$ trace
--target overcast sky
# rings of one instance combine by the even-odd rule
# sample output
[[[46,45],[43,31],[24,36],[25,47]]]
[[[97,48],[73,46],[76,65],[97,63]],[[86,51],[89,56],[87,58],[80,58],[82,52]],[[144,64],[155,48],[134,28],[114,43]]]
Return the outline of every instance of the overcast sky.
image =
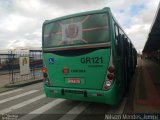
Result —
[[[101,9],[105,7],[110,7],[115,17],[120,24],[124,30],[128,35],[137,49],[139,50],[143,49],[145,43],[151,26],[153,22],[154,17],[156,13],[159,2],[159,0],[0,0],[0,49],[11,49],[19,47],[41,47],[42,23],[43,25],[44,20],[51,19],[62,16],[75,13],[87,11],[97,9]]]

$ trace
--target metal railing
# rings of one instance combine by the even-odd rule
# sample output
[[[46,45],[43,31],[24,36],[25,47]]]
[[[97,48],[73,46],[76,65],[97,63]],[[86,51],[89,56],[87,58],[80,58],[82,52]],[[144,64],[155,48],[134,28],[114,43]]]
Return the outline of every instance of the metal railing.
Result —
[[[23,52],[19,51],[17,52],[13,51],[9,51],[8,54],[0,54],[0,75],[8,74],[10,76],[9,78],[9,82],[10,84],[14,84],[18,82],[26,81],[39,80],[43,78],[43,73],[42,75],[41,69],[43,65],[42,58],[42,51],[40,50],[30,50],[28,54],[24,54]],[[29,59],[29,72],[26,74],[21,75],[20,62],[20,57],[22,57],[23,56],[27,56]]]

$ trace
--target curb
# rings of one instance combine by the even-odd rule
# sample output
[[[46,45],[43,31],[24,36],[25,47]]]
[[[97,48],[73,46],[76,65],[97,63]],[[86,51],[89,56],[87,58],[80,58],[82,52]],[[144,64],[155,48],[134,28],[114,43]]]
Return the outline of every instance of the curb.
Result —
[[[23,83],[11,84],[5,85],[5,88],[11,88],[22,87],[33,84],[38,83],[43,81],[43,79],[39,80],[36,80]]]

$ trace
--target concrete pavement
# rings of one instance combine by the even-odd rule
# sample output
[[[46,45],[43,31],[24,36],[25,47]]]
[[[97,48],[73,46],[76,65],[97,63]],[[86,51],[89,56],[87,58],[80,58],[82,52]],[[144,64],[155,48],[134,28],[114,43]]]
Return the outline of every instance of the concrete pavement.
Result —
[[[151,61],[144,59],[140,59],[139,57],[138,61],[139,65],[137,78],[135,87],[134,102],[134,106],[133,111],[137,113],[138,112],[149,113],[154,112],[159,113],[160,111],[160,65],[157,64]]]

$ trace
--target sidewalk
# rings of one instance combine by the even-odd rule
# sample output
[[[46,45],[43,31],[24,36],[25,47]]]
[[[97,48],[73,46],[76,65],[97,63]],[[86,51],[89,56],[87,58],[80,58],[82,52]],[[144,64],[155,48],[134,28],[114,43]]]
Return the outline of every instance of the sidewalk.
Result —
[[[29,80],[17,82],[13,84],[7,84],[6,83],[5,88],[12,88],[21,87],[33,84],[40,82],[44,81],[42,80],[44,79],[40,79],[36,80]]]
[[[133,109],[134,113],[140,112],[147,113],[160,112],[160,65],[157,64],[151,61],[143,59],[138,58],[138,71],[136,81],[135,87],[134,98]]]
[[[21,81],[16,82],[13,84],[10,83],[10,77],[12,77],[8,74],[4,74],[6,75],[0,75],[0,93],[3,92],[15,89],[21,87],[33,84],[40,82],[42,82],[42,79],[39,79],[33,80],[34,79]]]
[[[9,84],[10,80],[10,75],[9,74],[5,74],[5,75],[0,74],[0,88],[6,86],[4,85]]]

